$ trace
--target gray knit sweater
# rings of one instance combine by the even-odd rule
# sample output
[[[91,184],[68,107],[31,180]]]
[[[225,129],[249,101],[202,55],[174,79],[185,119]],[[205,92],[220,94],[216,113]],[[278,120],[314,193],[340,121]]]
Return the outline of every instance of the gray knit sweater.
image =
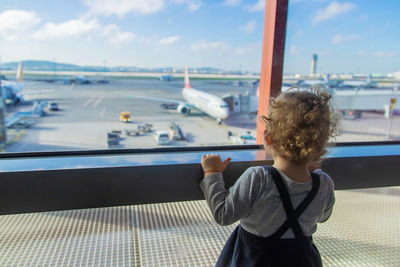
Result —
[[[201,182],[200,186],[205,196],[214,218],[217,223],[221,225],[229,225],[239,220],[242,227],[247,231],[258,236],[267,237],[274,233],[283,223],[286,219],[286,215],[279,194],[270,174],[262,167],[250,167],[244,172],[232,187],[227,190],[223,179],[222,173],[216,173],[208,176]],[[311,236],[316,230],[317,226],[317,222],[323,222],[327,220],[331,214],[335,200],[334,193],[334,185],[332,180],[327,174],[320,170],[316,171],[320,178],[320,186],[317,195],[299,218],[299,222],[306,236]],[[280,173],[289,192],[293,206],[295,209],[311,190],[312,186],[312,180],[304,182],[295,182],[278,170]],[[293,232],[290,228],[281,238],[294,238]]]

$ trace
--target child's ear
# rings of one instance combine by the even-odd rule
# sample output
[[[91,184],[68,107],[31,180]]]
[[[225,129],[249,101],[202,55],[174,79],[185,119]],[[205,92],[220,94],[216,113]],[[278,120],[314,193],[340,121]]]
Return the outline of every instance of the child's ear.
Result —
[[[272,144],[271,138],[267,130],[265,129],[263,134],[266,145],[269,146]]]

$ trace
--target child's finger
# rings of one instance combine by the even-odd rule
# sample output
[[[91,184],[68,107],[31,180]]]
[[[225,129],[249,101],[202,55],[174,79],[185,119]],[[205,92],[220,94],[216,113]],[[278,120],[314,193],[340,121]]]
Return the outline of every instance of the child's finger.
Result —
[[[224,169],[226,168],[229,163],[230,163],[231,159],[229,156],[228,158],[227,158],[222,162]]]

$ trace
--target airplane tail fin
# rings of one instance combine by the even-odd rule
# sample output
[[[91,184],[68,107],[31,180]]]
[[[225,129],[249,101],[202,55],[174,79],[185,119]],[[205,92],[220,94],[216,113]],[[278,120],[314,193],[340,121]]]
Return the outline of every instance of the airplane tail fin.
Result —
[[[16,74],[16,78],[17,82],[22,82],[23,80],[23,62],[21,61],[18,66],[17,72]]]
[[[189,80],[189,78],[187,66],[185,66],[184,73],[185,77],[184,75],[184,87],[187,88],[191,88]]]
[[[328,72],[325,76],[324,82],[327,83],[330,81],[330,75]]]

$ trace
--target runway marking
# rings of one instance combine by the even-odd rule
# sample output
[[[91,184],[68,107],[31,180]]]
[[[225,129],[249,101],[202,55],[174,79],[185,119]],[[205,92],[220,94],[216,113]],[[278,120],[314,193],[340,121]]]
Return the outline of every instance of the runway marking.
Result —
[[[104,96],[100,96],[102,97],[99,97],[95,103],[94,103],[92,107],[94,108],[103,100]]]
[[[95,96],[93,96],[89,98],[88,101],[83,104],[83,107],[85,107],[91,103],[95,98]]]
[[[103,117],[106,110],[106,107],[103,107],[103,108],[99,114],[100,117]]]

